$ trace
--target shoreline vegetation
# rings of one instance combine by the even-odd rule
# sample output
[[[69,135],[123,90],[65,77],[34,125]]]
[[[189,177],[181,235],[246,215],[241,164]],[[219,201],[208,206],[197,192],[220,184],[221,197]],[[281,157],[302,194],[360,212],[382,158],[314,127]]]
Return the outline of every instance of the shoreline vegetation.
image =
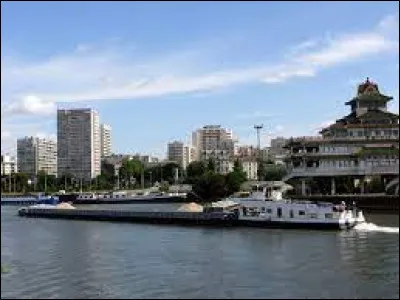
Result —
[[[191,162],[184,171],[178,164],[173,162],[147,167],[141,162],[135,159],[123,161],[117,173],[112,164],[103,161],[101,167],[101,174],[94,179],[86,182],[68,175],[57,178],[53,175],[48,175],[41,170],[35,178],[31,178],[25,173],[16,173],[9,176],[2,176],[1,189],[1,195],[15,197],[32,195],[38,193],[53,194],[63,190],[67,193],[92,192],[100,192],[139,190],[151,188],[157,182],[160,191],[166,192],[170,191],[170,185],[179,184],[191,184],[193,195],[203,200],[212,201],[229,196],[241,190],[248,179],[239,160],[235,160],[233,169],[230,173],[223,175],[217,172],[217,162],[213,160]],[[348,195],[352,197],[356,195],[363,197],[368,194],[385,195],[385,187],[380,178],[375,178],[365,186],[364,196],[352,184],[353,179],[344,176],[336,178],[336,195]],[[262,181],[281,181],[287,172],[285,166],[273,164],[273,162],[259,160],[258,177]],[[330,180],[317,179],[313,180],[307,178],[307,186],[313,191],[306,196],[317,196],[323,198],[330,198]],[[287,197],[301,197],[294,182],[295,189],[288,191]],[[180,178],[175,178],[178,172]]]
[[[223,176],[217,172],[216,161],[212,160],[201,162],[198,161],[190,163],[185,171],[177,164],[173,162],[150,167],[146,167],[139,161],[134,159],[132,160],[124,160],[118,172],[118,175],[113,165],[102,161],[101,174],[89,182],[74,178],[70,175],[66,175],[59,178],[53,175],[49,175],[41,170],[35,178],[30,178],[27,174],[21,173],[16,173],[9,176],[2,176],[1,189],[2,195],[17,196],[29,195],[35,193],[44,192],[47,194],[53,194],[62,190],[68,193],[75,192],[107,192],[115,190],[141,190],[153,187],[155,183],[158,183],[160,191],[168,191],[170,185],[177,184],[192,184],[194,192],[202,198],[214,197],[228,196],[235,192],[240,190],[241,184],[247,181],[247,176],[243,169],[239,159],[235,161],[233,171]],[[277,166],[270,162],[266,162],[270,165],[268,171],[260,175],[260,179],[273,181],[281,180],[286,173],[284,166]],[[179,178],[174,177],[177,171]]]

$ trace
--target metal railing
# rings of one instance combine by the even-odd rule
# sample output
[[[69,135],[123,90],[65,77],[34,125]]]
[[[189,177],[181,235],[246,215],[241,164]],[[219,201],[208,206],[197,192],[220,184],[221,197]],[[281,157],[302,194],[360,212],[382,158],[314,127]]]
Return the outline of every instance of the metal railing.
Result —
[[[358,167],[332,168],[334,167],[327,168],[317,167],[301,168],[297,168],[289,169],[289,174],[282,180],[285,181],[293,177],[322,176],[336,176],[357,175],[390,174],[399,174],[399,165],[393,165],[391,166],[376,166]]]

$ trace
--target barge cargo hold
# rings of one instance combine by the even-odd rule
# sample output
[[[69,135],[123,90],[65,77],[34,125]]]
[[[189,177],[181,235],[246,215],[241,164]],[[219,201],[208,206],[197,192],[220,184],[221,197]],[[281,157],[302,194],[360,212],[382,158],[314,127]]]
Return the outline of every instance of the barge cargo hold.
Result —
[[[83,220],[102,221],[113,221],[139,223],[172,224],[197,225],[223,225],[230,226],[234,224],[237,219],[237,214],[230,212],[151,212],[135,211],[113,210],[64,209],[50,208],[27,207],[18,209],[18,215],[22,217],[35,217],[44,218],[67,219]]]

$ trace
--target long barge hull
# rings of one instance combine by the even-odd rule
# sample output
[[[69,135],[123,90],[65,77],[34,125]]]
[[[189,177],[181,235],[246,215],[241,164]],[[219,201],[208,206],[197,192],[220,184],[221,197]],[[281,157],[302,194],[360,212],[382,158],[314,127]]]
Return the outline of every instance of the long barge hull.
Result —
[[[144,212],[116,210],[96,210],[74,209],[38,208],[21,208],[18,212],[19,216],[24,217],[82,220],[95,221],[128,222],[135,223],[164,224],[197,225],[211,225],[225,227],[240,226],[270,228],[305,229],[337,230],[341,229],[338,223],[298,223],[263,221],[253,221],[239,220],[235,213],[227,212],[213,212],[209,213],[199,212]]]
[[[233,225],[235,219],[237,219],[234,213],[223,213],[217,212],[211,213],[189,212],[142,212],[134,211],[112,210],[97,210],[75,209],[35,208],[21,208],[18,212],[19,216],[28,217],[67,219],[101,221],[116,221],[121,222],[144,223],[167,224],[181,224],[188,225],[192,224],[205,225]]]
[[[159,204],[164,203],[181,203],[188,202],[188,199],[186,197],[178,196],[157,196],[153,197],[143,197],[121,198],[113,198],[91,199],[75,199],[71,201],[74,204],[129,204],[136,203],[140,204],[149,203],[155,203]]]

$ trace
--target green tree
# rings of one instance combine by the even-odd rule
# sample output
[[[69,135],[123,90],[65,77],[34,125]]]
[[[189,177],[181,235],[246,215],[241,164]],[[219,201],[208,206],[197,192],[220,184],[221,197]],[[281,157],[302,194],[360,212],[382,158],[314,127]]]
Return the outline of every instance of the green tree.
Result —
[[[186,169],[186,179],[187,183],[189,183],[194,184],[197,179],[205,174],[207,169],[203,161],[194,161],[189,164]]]
[[[49,175],[44,171],[42,170],[38,172],[37,179],[36,190],[39,191],[50,192],[54,192],[58,190],[58,188],[57,179],[55,175]]]
[[[258,159],[257,162],[258,162],[257,166],[258,164],[257,173],[257,178],[260,179],[264,179],[266,175],[266,162],[261,159]]]
[[[178,174],[182,174],[182,169],[179,164],[173,162],[165,164],[162,168],[163,174],[163,178],[164,180],[169,182],[170,183],[174,183],[175,181],[175,170],[178,169]]]
[[[216,171],[216,164],[214,159],[212,158],[211,157],[208,161],[207,167],[207,171],[214,172]]]
[[[223,175],[209,171],[198,178],[197,178],[196,182],[193,186],[193,191],[204,200],[209,201],[214,201],[226,196],[227,192],[226,187],[226,179]]]
[[[66,191],[68,190],[72,190],[73,188],[73,178],[72,174],[67,174],[60,176],[57,180],[57,185],[59,190],[63,190],[62,189]]]
[[[28,184],[28,180],[29,178],[27,174],[23,173],[16,173],[12,175],[14,176],[16,192],[24,193],[30,190],[30,188]]]
[[[114,176],[115,174],[115,169],[114,165],[105,161],[102,161],[101,164],[101,174],[105,176],[106,178],[110,178]]]
[[[141,175],[144,170],[144,168],[141,162],[137,160],[133,159],[129,160],[130,159],[126,159],[124,160],[123,160],[122,164],[119,170],[119,176],[122,184],[123,182],[126,187],[131,187],[132,181],[132,179],[136,179],[136,181],[140,181],[140,179]]]
[[[241,185],[247,180],[247,175],[245,171],[244,173],[241,163],[237,159],[234,164],[233,171],[227,174],[226,179],[226,186],[227,194],[230,195],[240,190]]]
[[[266,167],[264,180],[267,181],[281,181],[283,178],[287,173],[286,167],[282,165],[267,165]]]

